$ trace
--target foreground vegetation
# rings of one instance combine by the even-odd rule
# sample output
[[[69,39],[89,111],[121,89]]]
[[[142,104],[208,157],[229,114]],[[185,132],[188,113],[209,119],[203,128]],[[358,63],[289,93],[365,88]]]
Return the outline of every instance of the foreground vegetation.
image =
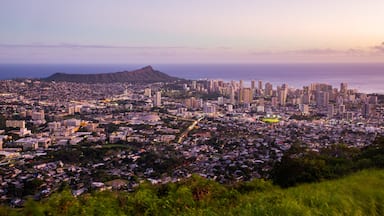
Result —
[[[272,171],[270,177],[274,183],[282,187],[289,187],[304,183],[319,182],[325,180],[336,179],[353,173],[360,170],[377,168],[382,170],[384,167],[384,137],[381,136],[376,138],[372,144],[363,148],[359,148],[345,145],[346,144],[336,144],[323,148],[319,149],[319,151],[312,151],[305,147],[305,145],[295,144],[286,152],[284,154],[281,161],[276,163]]]
[[[182,182],[154,186],[144,182],[134,193],[120,192],[96,192],[78,197],[73,197],[68,189],[59,192],[40,202],[29,200],[23,209],[12,209],[8,207],[0,207],[0,215],[384,215],[384,170],[372,169],[358,172],[340,179],[302,185],[285,189],[275,186],[271,182],[258,179],[229,186],[225,186],[198,176],[194,176]]]

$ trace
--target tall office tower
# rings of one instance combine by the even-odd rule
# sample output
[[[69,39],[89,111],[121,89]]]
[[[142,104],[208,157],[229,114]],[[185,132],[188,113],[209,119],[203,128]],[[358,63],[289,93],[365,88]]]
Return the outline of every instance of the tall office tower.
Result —
[[[208,86],[209,92],[214,92],[214,80],[209,80],[209,88]]]
[[[224,81],[222,80],[218,80],[217,83],[218,87],[224,87]]]
[[[197,87],[197,82],[198,81],[194,80],[192,82],[192,89],[196,89]]]
[[[244,87],[244,85],[243,80],[240,80],[239,83],[239,87],[240,89]]]
[[[236,87],[236,81],[232,80],[231,81],[231,87],[234,88]]]
[[[346,112],[346,108],[345,105],[341,104],[340,106],[339,104],[339,114],[342,114]]]
[[[241,87],[240,90],[239,88],[237,92],[238,98],[236,99],[238,99],[237,103],[239,104],[243,103],[243,90]]]
[[[344,100],[342,96],[338,96],[337,98],[336,96],[336,104],[338,105],[342,105],[344,102]]]
[[[346,83],[341,83],[340,86],[340,93],[342,94],[346,94],[348,90],[348,84]]]
[[[235,92],[233,87],[231,87],[230,90],[230,104],[234,105],[236,103],[235,98]]]
[[[277,107],[278,103],[278,101],[277,97],[272,97],[271,100],[271,106],[273,107]]]
[[[156,108],[157,107],[161,106],[161,92],[159,91],[158,90],[154,96],[153,103],[153,104]]]
[[[329,93],[327,92],[321,91],[316,93],[316,105],[319,106],[328,106],[329,102]]]
[[[251,80],[251,88],[252,90],[256,89],[256,81],[255,80]]]
[[[281,88],[284,89],[288,90],[288,84],[286,84],[284,83]]]
[[[371,112],[371,105],[369,103],[365,103],[362,108],[362,114],[364,118],[368,118],[370,116]]]
[[[305,104],[310,104],[311,100],[311,95],[308,93],[306,93],[302,95],[302,103]]]
[[[285,106],[286,105],[287,93],[287,89],[283,88],[280,88],[278,91],[278,101],[281,106]]]
[[[261,80],[259,80],[258,83],[258,90],[262,90],[263,88],[263,84]]]
[[[332,118],[333,117],[335,113],[334,106],[333,104],[329,104],[328,107],[327,112],[327,116],[328,118]]]
[[[191,108],[196,109],[201,107],[201,103],[199,99],[198,101],[195,97],[190,97],[192,98],[189,98],[185,100],[185,104],[187,108]]]
[[[272,96],[272,93],[273,87],[271,83],[267,82],[265,85],[265,95],[268,96]]]
[[[145,88],[144,91],[144,96],[149,97],[151,97],[151,88]]]
[[[337,88],[333,88],[335,89],[328,90],[329,94],[329,97],[330,101],[335,101],[337,96],[338,96],[338,92]]]
[[[299,109],[303,115],[305,115],[309,114],[309,108],[308,104],[299,104]]]
[[[251,88],[244,88],[240,91],[242,91],[241,97],[242,96],[241,102],[244,103],[251,103],[253,100],[253,92]]]

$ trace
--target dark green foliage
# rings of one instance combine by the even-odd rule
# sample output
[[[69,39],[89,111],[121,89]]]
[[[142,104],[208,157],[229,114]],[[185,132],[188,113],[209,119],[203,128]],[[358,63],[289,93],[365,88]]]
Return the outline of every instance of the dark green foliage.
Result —
[[[36,178],[34,179],[29,181],[25,181],[24,185],[24,189],[23,191],[24,195],[31,195],[36,194],[39,190],[41,185],[44,183],[43,180]]]
[[[6,129],[6,119],[4,115],[0,115],[0,130],[2,130]]]
[[[318,152],[311,151],[297,144],[293,145],[284,155],[281,162],[277,163],[271,173],[273,182],[282,187],[287,187],[294,186],[300,183],[318,182],[324,179],[332,179],[341,177],[361,169],[372,168],[384,168],[384,137],[378,137],[372,144],[362,149],[347,146],[343,144],[338,144],[322,149]]]
[[[54,158],[56,160],[60,160],[64,162],[65,163],[79,163],[81,158],[79,157],[81,157],[83,153],[79,150],[67,149],[61,149],[63,150],[59,150],[52,153],[52,158]]]

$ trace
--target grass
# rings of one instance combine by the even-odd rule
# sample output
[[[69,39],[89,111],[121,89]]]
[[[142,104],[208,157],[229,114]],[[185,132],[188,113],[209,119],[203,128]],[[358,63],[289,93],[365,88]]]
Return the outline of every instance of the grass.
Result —
[[[285,189],[272,185],[271,182],[258,179],[252,181],[230,186],[221,185],[215,182],[207,180],[195,175],[188,179],[181,182],[158,186],[154,186],[147,183],[141,184],[137,191],[133,193],[121,192],[98,192],[81,196],[77,198],[72,197],[67,190],[53,195],[48,199],[41,202],[28,201],[24,209],[12,209],[5,207],[0,207],[0,215],[133,215],[296,215],[384,215],[384,170],[372,169],[361,171],[340,179],[301,185]]]
[[[243,197],[240,201],[244,203],[236,208],[241,210],[238,214],[245,215],[336,215],[384,215],[384,170],[365,170],[341,179],[322,182],[320,183],[306,184],[286,189],[275,188],[269,191],[265,191],[262,193],[253,192]]]

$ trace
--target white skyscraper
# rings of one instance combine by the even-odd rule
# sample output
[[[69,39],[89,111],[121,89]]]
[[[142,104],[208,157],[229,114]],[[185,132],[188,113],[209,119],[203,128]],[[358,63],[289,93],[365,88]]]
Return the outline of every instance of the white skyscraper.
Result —
[[[235,92],[233,87],[231,87],[230,90],[230,104],[234,105],[236,103],[235,98]]]
[[[161,92],[159,91],[158,90],[154,96],[153,103],[153,104],[156,108],[157,107],[161,106]]]
[[[145,88],[144,91],[144,96],[149,97],[151,97],[151,88]]]

